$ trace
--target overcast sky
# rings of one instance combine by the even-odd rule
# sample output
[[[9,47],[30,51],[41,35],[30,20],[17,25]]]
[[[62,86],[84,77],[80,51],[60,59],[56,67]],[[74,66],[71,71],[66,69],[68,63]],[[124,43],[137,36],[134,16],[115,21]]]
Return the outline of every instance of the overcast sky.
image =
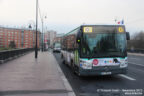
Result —
[[[45,28],[47,27],[48,30],[55,30],[59,33],[65,32],[63,33],[65,33],[73,29],[82,24],[115,24],[115,18],[119,21],[123,19],[126,26],[127,31],[132,32],[137,32],[141,30],[144,30],[144,0],[39,0],[39,5],[41,12],[41,14],[44,18],[45,14],[47,17],[44,21]],[[35,6],[36,0],[0,0],[0,25],[15,27],[13,26],[21,27],[19,26],[27,27],[29,23],[34,23],[35,21]],[[39,28],[41,28],[41,23],[39,17]]]

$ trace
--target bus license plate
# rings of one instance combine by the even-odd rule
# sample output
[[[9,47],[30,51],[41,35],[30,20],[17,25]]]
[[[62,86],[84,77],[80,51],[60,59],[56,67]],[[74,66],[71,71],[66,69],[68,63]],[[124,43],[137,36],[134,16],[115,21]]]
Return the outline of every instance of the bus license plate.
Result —
[[[103,72],[100,74],[105,75],[110,75],[112,73],[110,72]]]

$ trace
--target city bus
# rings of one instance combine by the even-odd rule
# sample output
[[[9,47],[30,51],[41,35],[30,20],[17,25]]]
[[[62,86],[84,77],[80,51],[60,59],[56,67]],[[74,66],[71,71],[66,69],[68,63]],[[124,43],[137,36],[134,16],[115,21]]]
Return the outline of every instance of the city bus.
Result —
[[[126,74],[128,70],[128,66],[127,47],[127,40],[129,40],[130,39],[129,32],[126,32],[125,27],[124,25],[82,25],[64,35],[62,41],[62,48],[61,55],[64,64],[68,64],[72,69],[72,71],[76,73],[80,76],[99,75],[107,75],[122,74]]]

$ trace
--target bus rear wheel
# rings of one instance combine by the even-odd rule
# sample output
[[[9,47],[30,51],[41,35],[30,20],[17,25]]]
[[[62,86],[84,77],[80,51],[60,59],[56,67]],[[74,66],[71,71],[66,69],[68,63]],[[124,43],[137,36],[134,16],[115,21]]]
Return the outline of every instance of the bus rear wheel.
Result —
[[[63,60],[62,63],[65,64],[66,64],[65,60]]]
[[[73,62],[71,62],[71,68],[73,73],[76,74],[75,65],[74,66]]]

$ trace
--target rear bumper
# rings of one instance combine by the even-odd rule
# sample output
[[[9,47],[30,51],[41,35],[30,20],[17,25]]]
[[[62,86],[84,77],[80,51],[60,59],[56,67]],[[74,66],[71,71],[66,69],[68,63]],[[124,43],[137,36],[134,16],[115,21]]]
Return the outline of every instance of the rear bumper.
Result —
[[[61,50],[53,50],[53,52],[61,52]]]
[[[79,74],[80,74],[80,76],[96,76],[96,75],[115,75],[115,74],[127,74],[128,71],[128,68],[109,69],[109,70],[100,69],[100,70],[94,70],[94,69],[82,69],[80,67]],[[108,74],[103,74],[103,73],[108,73]],[[110,74],[109,74],[110,73]]]

